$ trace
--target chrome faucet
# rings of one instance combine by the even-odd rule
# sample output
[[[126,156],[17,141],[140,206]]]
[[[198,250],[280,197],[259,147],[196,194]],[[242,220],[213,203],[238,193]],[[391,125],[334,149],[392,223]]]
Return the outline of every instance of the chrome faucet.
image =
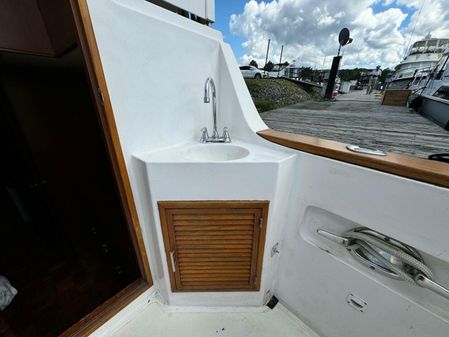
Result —
[[[217,122],[216,99],[216,89],[215,84],[212,78],[208,77],[206,80],[204,90],[204,103],[210,103],[211,99],[210,91],[212,91],[212,99],[213,121],[213,130],[211,138],[208,134],[207,128],[203,127],[201,130],[201,134],[200,143],[208,143],[210,142],[215,143],[230,143],[231,139],[229,133],[229,129],[225,126],[223,130],[223,135],[220,137],[218,133],[217,126]]]

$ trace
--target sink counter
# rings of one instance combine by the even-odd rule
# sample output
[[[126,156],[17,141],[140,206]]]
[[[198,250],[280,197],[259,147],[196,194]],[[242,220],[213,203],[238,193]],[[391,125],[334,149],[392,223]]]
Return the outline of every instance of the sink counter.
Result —
[[[231,163],[275,163],[292,157],[294,154],[274,150],[258,145],[237,140],[233,140],[232,143],[200,143],[197,141],[191,141],[149,152],[134,155],[135,158],[147,163],[201,163],[205,164],[210,163],[230,164]]]
[[[265,293],[273,287],[272,283],[275,263],[278,255],[270,256],[271,247],[280,241],[280,232],[284,222],[289,194],[284,192],[288,190],[296,165],[296,154],[274,150],[270,148],[233,139],[233,143],[209,143],[203,144],[194,140],[158,150],[134,155],[134,161],[144,183],[139,186],[140,200],[147,200],[143,206],[146,213],[141,215],[145,222],[147,233],[152,233],[148,240],[153,242],[148,253],[156,260],[152,264],[157,266],[154,270],[157,274],[154,278],[163,297],[170,305],[180,306],[192,304],[208,306],[263,306]],[[170,286],[169,267],[165,257],[166,253],[162,231],[158,205],[162,201],[222,201],[226,202],[253,201],[263,201],[269,204],[260,291],[232,292],[173,292]]]

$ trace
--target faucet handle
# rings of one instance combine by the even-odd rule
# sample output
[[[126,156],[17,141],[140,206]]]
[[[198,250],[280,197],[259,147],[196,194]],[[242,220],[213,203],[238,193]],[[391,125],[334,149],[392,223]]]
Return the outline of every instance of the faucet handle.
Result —
[[[206,143],[209,138],[208,132],[206,127],[204,127],[199,131],[201,131],[201,135],[200,140],[201,143]]]
[[[231,143],[231,138],[230,136],[228,127],[224,127],[223,131],[223,135],[222,138],[223,138],[225,143]]]

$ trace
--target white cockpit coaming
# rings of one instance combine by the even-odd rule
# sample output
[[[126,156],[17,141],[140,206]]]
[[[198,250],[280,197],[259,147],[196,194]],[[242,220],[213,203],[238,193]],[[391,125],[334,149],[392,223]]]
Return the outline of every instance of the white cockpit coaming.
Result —
[[[317,236],[316,231],[320,226],[338,233],[355,226],[366,226],[413,246],[421,252],[441,283],[449,287],[449,226],[449,191],[443,188],[278,146],[259,137],[256,132],[267,128],[257,113],[230,47],[224,43],[219,32],[143,1],[123,0],[89,0],[88,5],[125,160],[154,279],[154,287],[170,307],[262,307],[268,294],[275,294],[284,305],[306,322],[323,337],[370,337],[392,335],[399,337],[409,336],[411,331],[418,336],[446,337],[449,331],[448,302],[427,290],[400,281],[388,279],[366,268],[350,258],[344,249],[337,247]],[[157,206],[159,200],[270,200],[270,209],[260,292],[217,292],[175,293],[171,291]],[[234,146],[240,146],[248,150],[251,155],[230,161],[201,161],[183,156],[184,150],[199,143],[200,128],[212,125],[211,105],[203,102],[204,82],[208,76],[214,78],[217,88],[218,128],[229,127]],[[348,306],[345,299],[351,293],[367,301],[369,307],[363,314]],[[277,242],[279,253],[271,254],[271,249]]]

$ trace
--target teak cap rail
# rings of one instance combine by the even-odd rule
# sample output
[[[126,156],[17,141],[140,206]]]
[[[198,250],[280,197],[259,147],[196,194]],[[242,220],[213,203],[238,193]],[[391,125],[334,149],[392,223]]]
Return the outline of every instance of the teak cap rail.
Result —
[[[383,157],[368,155],[352,152],[346,149],[346,144],[338,142],[315,137],[284,132],[269,129],[257,132],[258,135],[274,143],[305,152],[329,158],[396,175],[420,181],[445,187],[449,187],[449,165],[445,163],[393,153],[388,153]]]

